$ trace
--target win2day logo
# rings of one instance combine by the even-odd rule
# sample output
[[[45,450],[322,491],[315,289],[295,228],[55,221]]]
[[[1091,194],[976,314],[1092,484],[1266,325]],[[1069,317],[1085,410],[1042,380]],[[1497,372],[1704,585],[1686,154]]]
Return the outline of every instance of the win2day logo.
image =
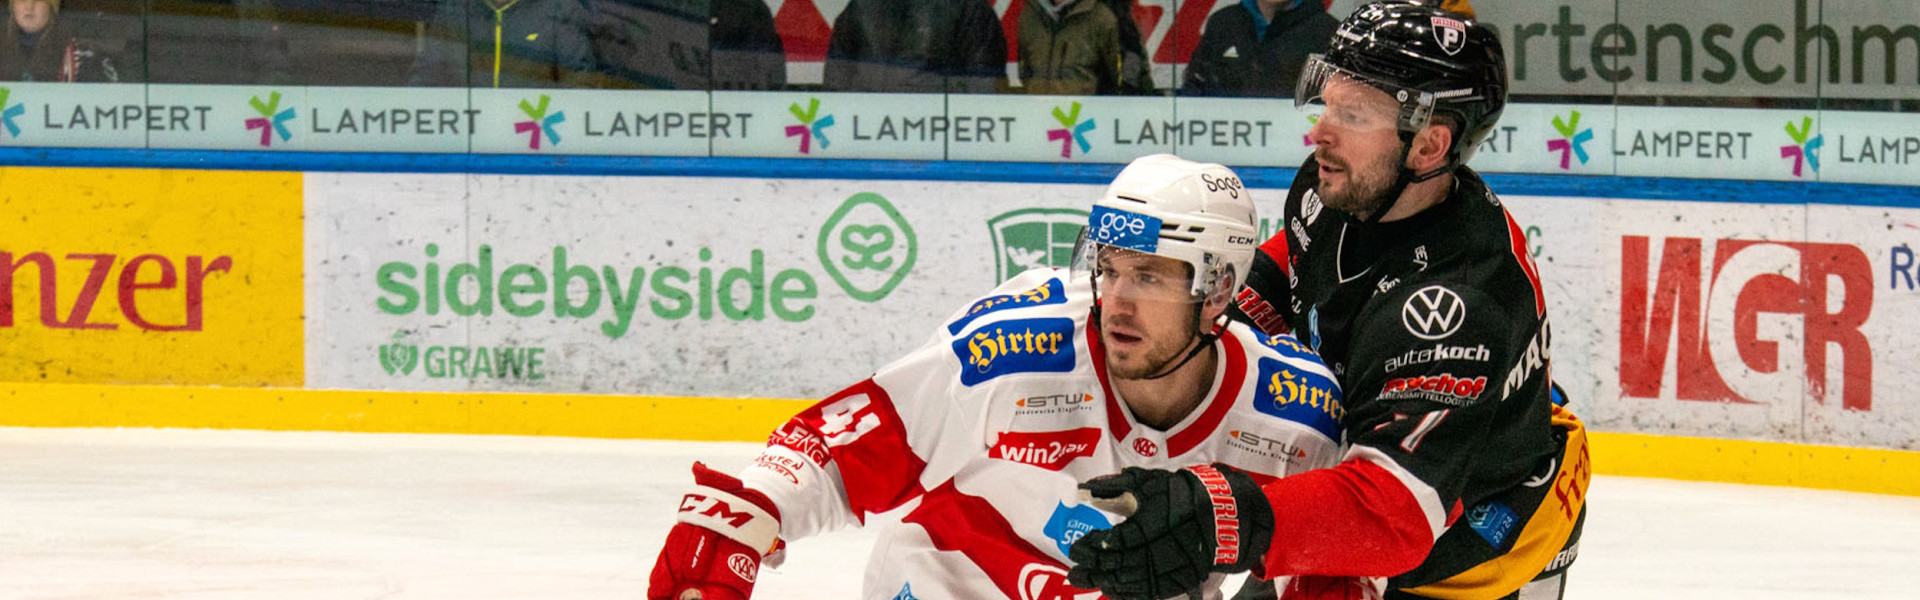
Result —
[[[829,147],[830,141],[825,134],[824,129],[834,126],[834,118],[832,114],[820,115],[820,101],[816,98],[809,98],[807,109],[802,110],[798,103],[790,104],[789,111],[800,123],[786,127],[786,137],[800,137],[799,152],[810,155],[814,140],[818,139],[818,145],[823,151]]]
[[[1780,157],[1793,159],[1792,174],[1796,177],[1803,176],[1803,164],[1810,166],[1812,171],[1818,173],[1820,166],[1817,152],[1824,142],[1824,135],[1813,136],[1813,119],[1804,116],[1798,129],[1790,120],[1785,125],[1785,130],[1794,143],[1780,147]]]
[[[15,119],[24,114],[26,110],[23,103],[9,103],[11,92],[9,88],[0,87],[0,108],[4,108],[0,115],[0,125],[4,126],[6,134],[16,139],[20,137],[20,128]]]
[[[542,149],[544,135],[548,146],[554,146],[561,143],[561,137],[556,129],[557,125],[565,121],[565,111],[555,111],[549,115],[550,95],[541,94],[537,106],[524,99],[520,101],[519,108],[530,120],[515,123],[515,132],[529,134],[529,149],[536,151]]]
[[[1595,137],[1591,128],[1580,129],[1581,113],[1575,109],[1567,120],[1557,115],[1553,119],[1553,127],[1563,138],[1547,141],[1548,152],[1560,152],[1560,169],[1570,170],[1572,158],[1577,157],[1582,166],[1589,162],[1590,156],[1584,146]]]
[[[245,124],[247,130],[260,130],[260,146],[271,147],[275,134],[283,142],[290,141],[291,133],[286,124],[296,117],[296,110],[291,106],[281,110],[282,93],[275,91],[270,94],[268,101],[264,102],[257,96],[250,97],[249,104],[259,117],[246,119]]]
[[[1047,131],[1048,141],[1057,141],[1061,143],[1061,158],[1068,159],[1073,157],[1072,149],[1077,145],[1082,155],[1089,153],[1092,148],[1084,134],[1096,128],[1095,121],[1090,117],[1084,121],[1079,120],[1083,105],[1079,102],[1072,102],[1070,111],[1064,111],[1059,107],[1053,107],[1052,116],[1063,127]]]

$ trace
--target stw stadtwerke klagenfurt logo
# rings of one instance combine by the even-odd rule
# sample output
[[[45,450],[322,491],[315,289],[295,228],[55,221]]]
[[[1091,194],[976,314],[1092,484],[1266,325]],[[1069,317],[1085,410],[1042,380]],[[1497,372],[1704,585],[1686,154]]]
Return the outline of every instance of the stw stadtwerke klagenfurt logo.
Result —
[[[1792,174],[1800,178],[1803,174],[1803,163],[1811,168],[1813,172],[1818,173],[1820,166],[1817,150],[1824,144],[1824,135],[1813,136],[1813,120],[1809,117],[1803,117],[1800,126],[1796,128],[1793,122],[1789,121],[1785,124],[1785,130],[1794,143],[1780,147],[1781,158],[1793,158]]]
[[[825,129],[834,125],[834,118],[832,114],[820,115],[820,99],[810,98],[806,109],[802,110],[797,102],[789,106],[790,113],[799,121],[799,125],[790,125],[786,127],[786,137],[800,137],[799,151],[803,154],[810,154],[816,138],[819,146],[823,150],[829,147],[830,141],[825,134]]]
[[[552,146],[562,143],[561,137],[556,129],[557,125],[565,121],[565,112],[556,110],[549,114],[551,97],[542,93],[536,105],[524,99],[520,101],[519,108],[530,120],[515,123],[515,132],[530,134],[528,149],[541,150],[543,143],[543,133],[547,145]]]
[[[3,125],[7,135],[17,139],[20,134],[20,129],[15,119],[27,111],[22,103],[9,103],[11,92],[9,88],[0,87],[0,125]]]
[[[1571,159],[1576,157],[1581,165],[1589,163],[1590,156],[1583,145],[1595,138],[1591,128],[1580,129],[1581,112],[1575,109],[1566,120],[1557,114],[1553,119],[1553,127],[1562,135],[1561,139],[1548,140],[1547,145],[1548,152],[1560,152],[1560,169],[1571,170]]]
[[[282,94],[276,91],[269,94],[268,100],[264,102],[257,96],[250,97],[249,104],[259,116],[247,119],[245,125],[247,130],[260,130],[260,146],[271,147],[275,134],[283,142],[291,140],[291,133],[286,123],[296,117],[296,110],[291,106],[281,109]]]
[[[1059,141],[1061,145],[1061,158],[1066,159],[1073,158],[1072,149],[1077,145],[1082,155],[1091,152],[1091,146],[1084,134],[1096,128],[1094,120],[1090,117],[1084,121],[1080,120],[1082,106],[1081,102],[1073,102],[1067,112],[1058,107],[1053,107],[1052,114],[1055,120],[1061,124],[1061,128],[1047,130],[1048,141]]]

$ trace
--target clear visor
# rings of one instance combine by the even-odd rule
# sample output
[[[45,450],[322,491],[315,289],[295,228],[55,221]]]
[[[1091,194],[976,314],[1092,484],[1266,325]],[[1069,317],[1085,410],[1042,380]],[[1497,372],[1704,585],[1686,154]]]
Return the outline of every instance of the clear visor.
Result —
[[[1193,267],[1183,261],[1102,243],[1092,242],[1083,233],[1075,247],[1070,273],[1075,279],[1092,278],[1097,296],[1101,298],[1174,303],[1199,303],[1205,295],[1193,293]]]
[[[1315,123],[1361,134],[1392,128],[1404,131],[1419,131],[1430,122],[1436,98],[1433,93],[1407,89],[1336,67],[1327,61],[1324,54],[1312,54],[1305,64],[1295,91],[1295,106],[1319,105],[1323,111]]]

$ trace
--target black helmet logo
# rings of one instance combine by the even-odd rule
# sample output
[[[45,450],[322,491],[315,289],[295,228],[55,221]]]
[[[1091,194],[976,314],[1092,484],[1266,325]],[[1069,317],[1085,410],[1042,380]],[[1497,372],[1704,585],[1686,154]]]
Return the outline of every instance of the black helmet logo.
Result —
[[[1463,22],[1451,18],[1435,16],[1431,18],[1432,32],[1441,49],[1451,56],[1456,54],[1464,48],[1466,40],[1466,28]]]

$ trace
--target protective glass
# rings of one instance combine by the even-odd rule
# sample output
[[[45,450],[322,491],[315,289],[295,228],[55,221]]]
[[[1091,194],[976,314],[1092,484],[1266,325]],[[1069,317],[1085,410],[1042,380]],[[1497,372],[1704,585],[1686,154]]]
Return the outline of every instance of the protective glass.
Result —
[[[1073,278],[1091,277],[1099,296],[1106,299],[1119,298],[1136,301],[1179,303],[1198,303],[1205,297],[1192,292],[1192,268],[1187,262],[1088,240],[1084,232],[1076,244],[1071,269]]]
[[[1365,133],[1391,128],[1407,131],[1419,131],[1430,122],[1436,98],[1433,93],[1408,89],[1336,67],[1325,59],[1325,54],[1313,54],[1306,63],[1296,87],[1295,106],[1318,105],[1324,107],[1318,123],[1352,132]],[[1360,84],[1386,93],[1391,102],[1376,102],[1378,97],[1353,88],[1341,89],[1352,84]],[[1333,88],[1332,101],[1328,100],[1329,88]]]

